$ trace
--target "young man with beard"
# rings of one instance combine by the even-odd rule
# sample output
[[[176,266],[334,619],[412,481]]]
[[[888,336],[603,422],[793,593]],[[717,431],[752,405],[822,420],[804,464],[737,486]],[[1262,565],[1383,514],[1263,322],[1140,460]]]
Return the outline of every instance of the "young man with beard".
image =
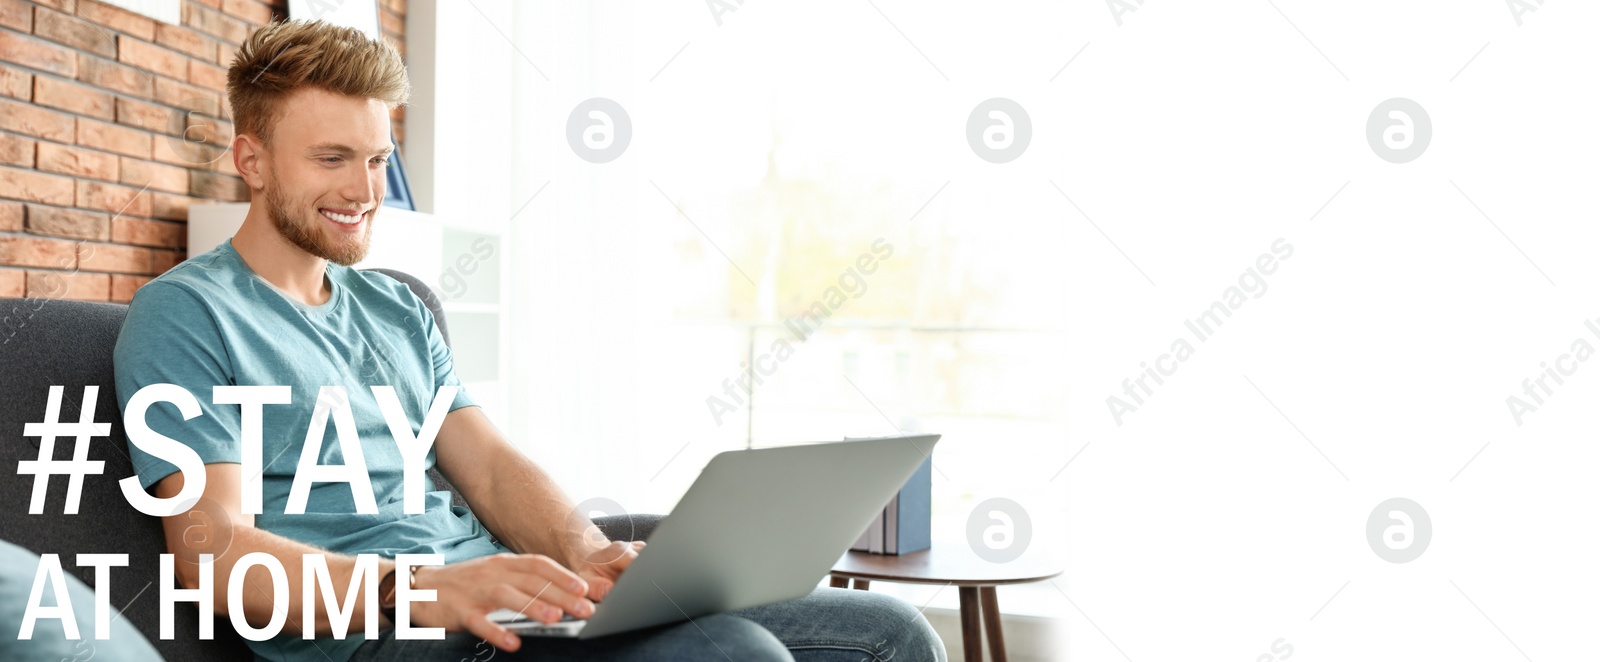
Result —
[[[509,443],[462,389],[453,398],[428,458],[465,497],[472,510],[451,509],[449,492],[430,491],[422,513],[404,512],[402,460],[370,386],[392,386],[411,424],[423,420],[441,386],[461,386],[430,312],[405,286],[387,276],[351,269],[367,252],[385,194],[387,157],[391,152],[389,111],[410,96],[403,62],[393,47],[348,28],[296,21],[262,27],[242,44],[228,73],[228,95],[235,122],[234,165],[251,190],[251,206],[239,232],[214,250],[186,261],[142,287],[132,301],[115,353],[116,387],[122,409],[147,384],[176,384],[196,396],[199,416],[159,402],[142,415],[151,431],[179,441],[205,464],[202,506],[224,518],[232,533],[215,545],[196,547],[184,513],[163,519],[169,551],[178,557],[177,579],[184,589],[200,586],[197,554],[214,554],[210,585],[218,613],[229,610],[228,579],[247,553],[271,554],[287,574],[286,593],[274,596],[272,576],[259,564],[244,570],[243,620],[259,628],[286,610],[287,622],[279,636],[249,645],[268,660],[428,659],[479,658],[491,644],[498,659],[579,660],[664,659],[944,660],[943,646],[919,612],[904,601],[867,592],[820,588],[805,598],[589,640],[517,637],[485,617],[496,609],[513,609],[543,622],[588,617],[644,543],[592,544],[592,527],[550,477]],[[390,597],[370,602],[359,592],[346,617],[352,631],[337,639],[325,601],[313,595],[314,615],[303,616],[303,555],[323,555],[338,597],[359,573],[355,554],[382,556],[377,573],[391,587],[396,554],[441,554],[446,565],[420,568],[412,586],[436,592],[436,601],[412,603],[411,626],[445,628],[445,640],[395,640]],[[296,493],[295,472],[317,465],[363,464],[377,503],[362,501],[350,482],[317,482]],[[141,484],[158,498],[172,498],[183,489],[184,473],[136,447],[130,449]],[[213,386],[288,385],[293,402],[263,406],[213,403]],[[348,406],[361,457],[348,459],[335,434],[324,435],[319,453],[303,455],[312,421],[334,419]],[[263,433],[260,471],[245,475],[240,429],[258,411]],[[368,641],[361,630],[370,609],[384,613],[382,636]],[[240,504],[259,488],[259,513]],[[321,386],[343,386],[347,398]]]

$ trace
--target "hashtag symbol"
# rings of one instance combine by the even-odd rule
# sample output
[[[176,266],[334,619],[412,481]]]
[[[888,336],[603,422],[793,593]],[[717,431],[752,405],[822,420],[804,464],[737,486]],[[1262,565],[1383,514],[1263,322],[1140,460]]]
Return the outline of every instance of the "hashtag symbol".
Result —
[[[17,474],[35,476],[28,514],[42,514],[50,475],[69,475],[69,481],[64,513],[77,515],[84,476],[90,474],[103,474],[105,462],[87,460],[89,447],[93,436],[106,437],[110,435],[111,424],[94,422],[94,413],[97,403],[98,385],[85,386],[79,423],[65,423],[60,421],[60,410],[64,387],[57,385],[50,387],[47,404],[46,421],[25,423],[24,436],[41,438],[39,460],[20,460]],[[76,437],[72,460],[54,460],[54,446],[57,436]]]

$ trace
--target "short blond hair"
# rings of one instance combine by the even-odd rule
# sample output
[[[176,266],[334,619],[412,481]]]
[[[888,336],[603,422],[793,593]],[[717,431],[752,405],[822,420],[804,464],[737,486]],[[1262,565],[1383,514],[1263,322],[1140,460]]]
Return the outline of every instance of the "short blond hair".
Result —
[[[409,101],[411,89],[402,57],[392,45],[380,39],[372,39],[359,30],[318,21],[291,20],[268,24],[251,34],[237,50],[227,75],[227,95],[232,111],[236,134],[249,134],[269,145],[283,99],[302,87],[315,87],[334,93],[383,101],[391,110]]]

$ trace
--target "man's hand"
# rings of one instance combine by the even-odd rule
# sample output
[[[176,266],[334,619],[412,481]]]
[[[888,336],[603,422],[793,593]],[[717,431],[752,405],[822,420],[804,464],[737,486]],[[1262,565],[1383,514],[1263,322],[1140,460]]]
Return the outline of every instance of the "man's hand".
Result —
[[[412,603],[412,625],[444,628],[448,631],[467,630],[504,650],[515,651],[520,647],[520,638],[487,618],[488,613],[501,609],[516,611],[546,624],[558,622],[566,612],[577,618],[587,618],[593,614],[595,604],[584,596],[593,590],[586,581],[548,557],[536,554],[526,555],[507,553],[478,558],[459,563],[436,567],[422,566],[415,578],[415,588],[436,590],[436,601]]]
[[[593,549],[581,563],[575,568],[577,575],[587,583],[587,598],[594,601],[601,601],[614,585],[622,572],[629,566],[646,544],[644,541],[627,542],[613,541],[601,548]]]

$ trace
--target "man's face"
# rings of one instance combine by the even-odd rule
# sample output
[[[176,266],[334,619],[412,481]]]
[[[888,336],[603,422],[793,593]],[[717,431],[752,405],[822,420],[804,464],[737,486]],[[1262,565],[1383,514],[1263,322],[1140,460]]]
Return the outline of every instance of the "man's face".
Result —
[[[292,243],[311,254],[347,266],[364,259],[369,247],[372,221],[386,194],[386,163],[391,149],[389,112],[383,101],[340,95],[316,88],[303,88],[285,99],[282,115],[277,119],[263,172],[266,209],[276,229]]]

